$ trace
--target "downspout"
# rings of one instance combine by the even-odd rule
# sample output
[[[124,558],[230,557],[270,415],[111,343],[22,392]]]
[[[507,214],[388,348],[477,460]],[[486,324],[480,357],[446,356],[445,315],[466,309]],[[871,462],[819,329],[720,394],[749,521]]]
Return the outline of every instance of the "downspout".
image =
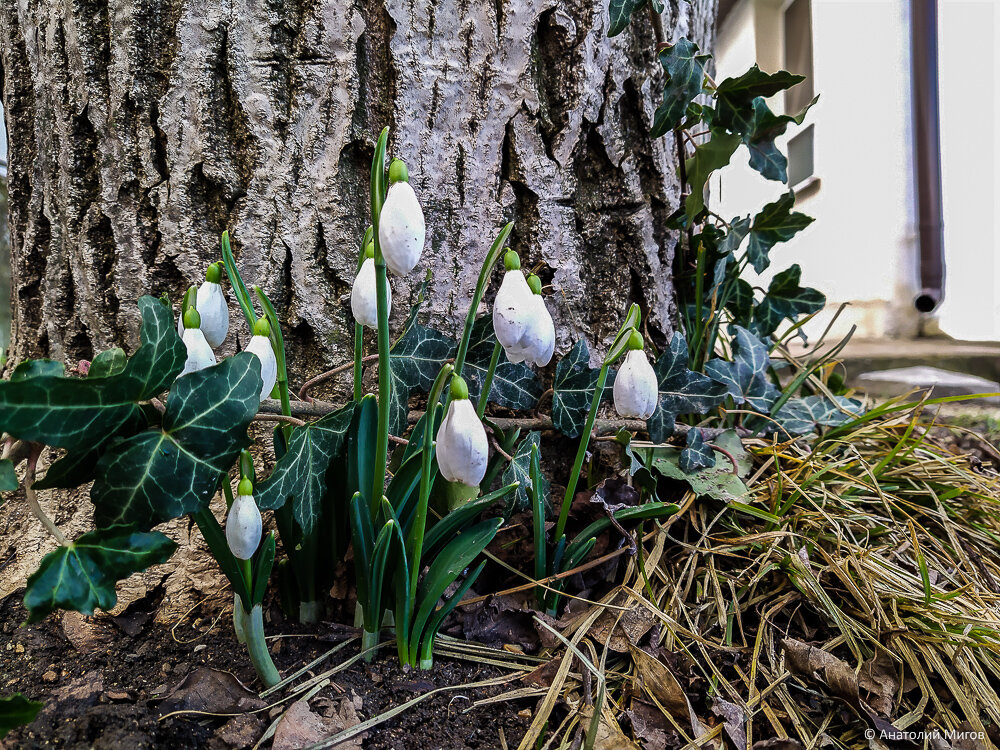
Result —
[[[940,135],[938,68],[938,23],[937,0],[912,0],[910,15],[912,95],[913,99],[912,117],[914,146],[914,176],[916,185],[919,247],[918,268],[920,291],[913,302],[918,312],[925,314],[934,311],[943,299],[945,270]]]

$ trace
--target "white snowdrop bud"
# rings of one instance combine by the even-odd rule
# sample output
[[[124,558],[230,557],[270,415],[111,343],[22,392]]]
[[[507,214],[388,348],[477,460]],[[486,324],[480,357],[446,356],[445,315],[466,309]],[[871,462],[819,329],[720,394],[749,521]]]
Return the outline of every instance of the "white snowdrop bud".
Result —
[[[399,160],[394,160],[390,166],[389,174],[391,183],[379,216],[378,236],[381,252],[389,270],[398,275],[404,275],[412,270],[418,263],[425,243],[425,225],[423,213],[412,187],[408,183],[405,165]]]
[[[230,550],[236,558],[243,560],[250,560],[259,546],[262,536],[262,518],[260,512],[252,495],[252,483],[247,479],[242,479],[239,484],[237,496],[229,510],[226,520],[225,534]]]
[[[493,312],[494,331],[499,342],[513,361],[522,361],[524,357],[514,360],[511,355],[517,358],[520,354],[520,343],[533,316],[532,292],[520,268],[520,261],[516,253],[508,251],[503,261],[507,269],[494,301]]]
[[[461,377],[455,375],[451,384],[451,402],[436,435],[436,457],[442,476],[450,482],[458,482],[471,487],[478,486],[485,476],[488,460],[488,442],[485,430],[469,398],[467,385]]]
[[[541,294],[541,283],[538,277],[532,274],[528,278],[528,285],[532,292],[530,322],[521,343],[521,347],[525,353],[524,360],[532,362],[538,366],[545,366],[550,362],[554,352],[555,340],[555,330],[553,321]]]
[[[213,351],[199,327],[200,317],[195,309],[189,308],[184,315],[185,328],[182,335],[182,340],[187,350],[187,357],[183,368],[178,377],[216,365],[216,359]]]
[[[269,338],[270,326],[265,318],[259,318],[255,324],[254,333],[245,350],[256,355],[261,364],[261,375],[263,383],[260,397],[261,401],[268,397],[275,385],[277,373],[277,361]]]
[[[373,257],[366,257],[352,287],[351,296],[351,306],[353,315],[357,323],[373,329],[377,328],[377,302],[375,265]],[[387,310],[391,310],[391,301],[392,295],[391,288],[387,282],[386,287]]]
[[[615,408],[620,417],[627,418],[648,419],[656,409],[658,398],[658,382],[656,374],[642,349],[642,338],[638,331],[632,330],[629,342],[629,350],[625,356],[625,360],[616,377],[613,390]]]
[[[229,311],[227,301],[220,283],[222,270],[218,264],[211,264],[206,271],[206,281],[198,288],[193,304],[201,318],[200,327],[206,340],[213,349],[219,347],[224,341],[228,333],[229,325]],[[178,320],[178,334],[183,336],[183,313]]]

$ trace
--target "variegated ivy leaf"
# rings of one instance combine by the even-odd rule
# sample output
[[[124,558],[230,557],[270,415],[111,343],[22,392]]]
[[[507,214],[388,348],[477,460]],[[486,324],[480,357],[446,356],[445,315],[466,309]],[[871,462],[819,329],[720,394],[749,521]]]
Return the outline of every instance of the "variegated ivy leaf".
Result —
[[[790,191],[776,201],[765,205],[759,213],[754,216],[747,253],[748,257],[757,273],[762,273],[770,264],[769,252],[776,243],[788,241],[796,234],[813,222],[813,218],[799,212],[791,211],[795,201],[794,194]]]
[[[790,436],[807,434],[815,431],[817,426],[837,426],[846,423],[863,414],[863,407],[860,401],[837,395],[833,401],[822,395],[813,395],[806,397],[797,397],[789,399],[772,417],[786,435]]]
[[[183,367],[187,350],[177,334],[170,309],[153,297],[144,297],[139,300],[142,323],[141,334],[143,343],[119,374],[96,378],[66,378],[51,364],[25,363],[8,382],[0,382],[0,430],[21,439],[40,442],[56,447],[90,449],[142,414],[139,402],[147,400],[166,389]]]
[[[58,548],[44,557],[37,571],[28,578],[24,601],[29,614],[28,623],[39,621],[56,609],[67,609],[91,616],[97,607],[108,611],[115,606],[117,600],[115,586],[117,582],[152,565],[166,562],[178,545],[160,532],[140,532],[125,526],[111,526],[86,533],[70,544]]]
[[[713,449],[706,444],[702,431],[696,427],[688,431],[686,438],[686,446],[680,453],[678,459],[678,467],[686,474],[692,474],[701,470],[713,467],[716,461]]]
[[[351,423],[355,406],[353,401],[344,407],[316,421],[293,428],[286,452],[278,461],[269,477],[255,488],[254,496],[260,509],[276,509],[282,507],[287,500],[291,500],[294,518],[306,534],[311,533],[321,513],[321,507],[327,492],[327,473],[331,462],[340,452]]]
[[[705,364],[705,374],[726,386],[728,393],[736,404],[747,403],[751,409],[766,415],[779,395],[779,391],[768,378],[767,373],[770,362],[767,346],[758,338],[744,328],[738,325],[733,327],[735,338],[733,361],[714,359]]]
[[[753,103],[758,97],[767,98],[804,80],[804,76],[782,71],[767,74],[754,65],[742,75],[725,79],[719,83],[716,93],[716,107],[711,124],[724,127],[734,133],[748,136],[753,133],[754,114]]]
[[[399,340],[395,343],[390,351],[391,395],[390,404],[390,432],[400,437],[406,430],[410,396],[413,391],[428,392],[445,361],[453,355],[455,341],[436,330],[419,324],[414,319]]]
[[[632,15],[646,5],[646,0],[609,0],[609,28],[607,33],[608,37],[613,37],[621,33],[628,25]],[[664,8],[662,0],[652,0],[654,10],[661,14]]]
[[[242,352],[216,365],[178,378],[168,398],[161,426],[111,444],[98,461],[96,478],[91,491],[97,525],[128,524],[144,529],[205,507],[218,486],[219,476],[230,468],[241,450],[250,444],[246,429],[258,410],[261,385],[260,361],[254,354]]]
[[[553,383],[552,416],[554,426],[567,437],[578,437],[582,432],[592,401],[599,375],[599,368],[590,368],[590,354],[588,344],[582,337],[557,364]],[[614,375],[610,372],[605,387],[605,397],[610,393]]]
[[[717,459],[714,466],[689,473],[682,471],[679,465],[681,450],[671,446],[636,447],[633,451],[649,466],[664,476],[686,482],[696,494],[708,496],[723,502],[738,501],[747,494],[748,490],[741,478],[747,476],[752,466],[749,456],[743,447],[739,436],[733,431],[728,431],[716,438],[715,443],[732,455],[736,462],[735,470],[728,458]]]
[[[531,431],[522,440],[502,475],[502,485],[508,485],[516,481],[519,482],[507,513],[523,511],[531,507],[531,500],[529,493],[532,489],[530,466],[532,445],[541,448],[541,433],[537,431]],[[541,473],[541,487],[537,489],[547,508],[549,504],[550,481]]]
[[[8,459],[0,459],[0,492],[8,492],[18,489],[18,482],[14,466],[12,461]]]
[[[753,115],[749,133],[745,135],[744,140],[750,153],[749,165],[767,179],[783,182],[787,182],[787,159],[776,146],[775,139],[783,134],[789,124],[801,125],[810,107],[818,100],[818,95],[795,115],[777,115],[771,111],[763,97],[758,97],[752,101]]]
[[[765,336],[772,334],[785,319],[795,320],[799,315],[812,313],[822,309],[826,301],[825,295],[813,288],[804,288],[799,285],[801,270],[798,264],[793,265],[773,278],[764,297],[754,308],[754,326],[760,335]]]
[[[509,362],[505,352],[501,349],[488,401],[497,405],[518,410],[530,409],[536,406],[542,392],[541,384],[536,374],[527,364]],[[476,404],[487,373],[496,341],[491,316],[483,316],[474,321],[463,375],[468,385],[471,399]]]
[[[689,105],[702,91],[706,63],[710,59],[710,55],[698,55],[698,46],[686,38],[682,38],[672,45],[665,45],[658,54],[659,60],[666,74],[666,80],[662,102],[656,110],[650,131],[650,135],[655,138],[661,136],[680,125],[685,118]],[[635,0],[623,0],[627,3]],[[644,5],[643,0],[638,3]]]
[[[655,365],[658,382],[659,398],[656,410],[647,422],[647,429],[653,442],[661,442],[672,433],[676,416],[680,414],[704,414],[724,400],[727,391],[726,387],[703,374],[688,369],[688,350],[685,335],[677,330]]]

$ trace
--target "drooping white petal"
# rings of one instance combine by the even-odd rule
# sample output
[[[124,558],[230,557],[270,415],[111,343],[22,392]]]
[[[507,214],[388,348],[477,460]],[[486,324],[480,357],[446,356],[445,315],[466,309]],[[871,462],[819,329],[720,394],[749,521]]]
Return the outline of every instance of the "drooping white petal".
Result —
[[[373,329],[377,328],[377,307],[376,276],[374,259],[368,257],[363,263],[352,287],[351,298],[352,313],[357,323]],[[387,282],[387,308],[391,310],[391,302],[392,294],[391,287]]]
[[[260,399],[264,400],[271,392],[276,381],[277,369],[277,363],[271,343],[267,336],[255,335],[251,339],[245,350],[257,356],[261,363],[261,375],[263,383]]]
[[[458,482],[470,486],[477,486],[485,476],[488,460],[488,442],[485,430],[470,399],[456,399],[451,402],[447,413],[439,428],[436,438],[436,454],[439,468],[443,476],[450,482]]]
[[[518,345],[519,349],[524,352],[524,359],[532,362],[539,366],[544,366],[548,364],[554,351],[555,339],[555,331],[552,319],[545,305],[543,296],[533,293],[529,304],[531,313],[524,335]]]
[[[196,327],[183,330],[182,340],[187,350],[187,357],[183,369],[178,377],[212,366],[216,365],[216,358],[202,331]]]
[[[494,301],[493,312],[494,330],[498,340],[506,351],[508,358],[512,361],[520,361],[524,360],[521,341],[530,322],[534,311],[534,304],[531,298],[535,296],[528,285],[524,275],[520,270],[511,270],[506,272]],[[514,357],[521,357],[515,360],[512,356],[512,349]]]
[[[249,495],[238,495],[228,513],[226,520],[225,534],[229,548],[235,557],[242,560],[249,560],[258,548],[262,535],[262,518],[253,496]]]
[[[658,396],[658,383],[655,371],[642,350],[634,349],[626,353],[625,360],[616,377],[613,390],[615,408],[620,417],[629,418],[649,419],[656,407]]]
[[[196,308],[201,317],[201,329],[211,347],[216,348],[223,343],[227,335],[229,327],[229,311],[225,296],[220,284],[206,281],[199,287],[196,298]]]
[[[379,216],[379,244],[384,259],[389,270],[398,275],[404,275],[413,269],[419,261],[425,242],[425,224],[422,209],[409,182],[396,182],[391,185]]]

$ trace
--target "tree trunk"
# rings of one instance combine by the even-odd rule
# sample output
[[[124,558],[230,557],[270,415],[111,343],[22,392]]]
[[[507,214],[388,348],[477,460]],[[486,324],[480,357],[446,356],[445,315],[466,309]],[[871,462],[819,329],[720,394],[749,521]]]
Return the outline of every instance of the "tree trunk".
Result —
[[[305,0],[115,0],[9,0],[0,10],[0,61],[10,147],[10,215],[13,291],[12,360],[41,355],[69,361],[117,344],[135,345],[138,296],[168,292],[175,301],[218,255],[219,234],[229,227],[242,274],[268,292],[284,320],[294,383],[351,355],[349,296],[359,239],[368,221],[368,176],[375,135],[388,124],[391,151],[405,159],[426,215],[429,242],[417,273],[393,281],[396,319],[403,317],[427,268],[433,271],[426,308],[434,325],[454,332],[461,325],[486,248],[504,221],[516,221],[512,245],[555,291],[554,309],[561,348],[581,334],[600,349],[617,329],[629,301],[640,301],[654,335],[671,331],[673,241],[663,222],[679,201],[675,145],[670,137],[653,141],[646,132],[662,86],[650,19],[643,13],[619,38],[607,39],[607,0],[497,0],[493,3]],[[716,0],[671,1],[662,19],[667,39],[684,34],[711,50]]]

